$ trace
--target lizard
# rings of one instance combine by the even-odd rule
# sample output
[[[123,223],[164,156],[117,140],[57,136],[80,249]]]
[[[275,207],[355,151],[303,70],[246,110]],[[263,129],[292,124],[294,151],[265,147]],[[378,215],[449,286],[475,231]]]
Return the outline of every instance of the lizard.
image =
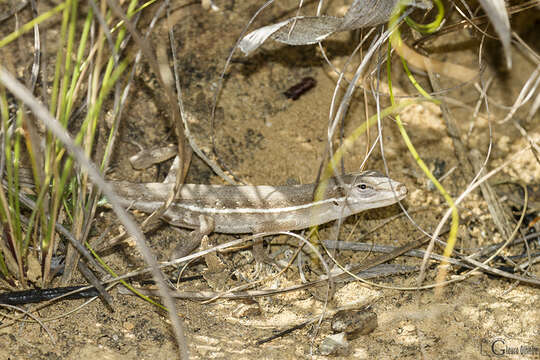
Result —
[[[367,210],[391,205],[403,199],[407,193],[405,185],[391,179],[376,171],[363,171],[330,178],[321,199],[314,201],[313,197],[318,184],[280,186],[222,185],[183,184],[177,198],[162,216],[164,220],[175,226],[194,230],[188,244],[180,244],[175,256],[185,256],[197,248],[203,236],[214,232],[218,233],[235,234],[301,230],[342,218]],[[165,201],[175,185],[169,181],[161,183],[131,183],[117,180],[113,185],[124,206],[150,213],[158,209]],[[260,243],[258,251],[263,249]]]

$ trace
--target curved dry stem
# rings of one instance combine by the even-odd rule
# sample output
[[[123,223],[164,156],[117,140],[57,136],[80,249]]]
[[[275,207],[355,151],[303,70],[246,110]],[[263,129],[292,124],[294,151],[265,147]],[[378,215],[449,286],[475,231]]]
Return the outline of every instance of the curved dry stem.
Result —
[[[4,307],[12,309],[20,312],[24,314],[24,316],[28,316],[35,320],[45,331],[51,340],[52,343],[55,344],[55,342],[54,338],[47,327],[44,324],[38,317],[32,314],[24,309],[23,308],[7,304],[0,304],[1,307]],[[2,315],[5,316],[9,318],[11,318],[9,315],[5,314]]]
[[[473,81],[478,76],[478,72],[466,67],[448,62],[443,62],[423,56],[412,49],[401,40],[392,35],[391,39],[392,45],[396,52],[406,60],[411,65],[427,72],[432,72],[467,83]]]

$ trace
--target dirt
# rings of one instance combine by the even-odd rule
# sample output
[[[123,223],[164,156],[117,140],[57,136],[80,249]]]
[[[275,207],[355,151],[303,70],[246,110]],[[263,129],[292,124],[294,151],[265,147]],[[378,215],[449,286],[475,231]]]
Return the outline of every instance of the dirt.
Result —
[[[227,0],[216,2],[220,11],[205,10],[197,3],[174,3],[172,12],[184,98],[193,138],[206,153],[211,153],[213,133],[219,159],[236,177],[249,184],[309,183],[315,180],[326,149],[329,111],[336,82],[316,45],[292,47],[270,41],[248,58],[235,51],[220,94],[213,131],[210,118],[212,102],[226,60],[241,31],[260,4]],[[361,306],[369,304],[378,317],[377,330],[350,341],[348,352],[337,359],[490,358],[505,350],[504,358],[540,358],[540,293],[537,287],[478,272],[466,279],[448,284],[439,295],[433,289],[401,290],[416,287],[417,272],[378,279],[370,286],[356,282],[338,286],[326,312],[341,306]],[[44,358],[167,359],[176,357],[177,348],[166,313],[140,298],[119,294],[115,288],[113,313],[98,300],[79,308],[83,300],[59,302],[38,312],[41,319],[54,319],[41,326],[32,322],[0,330],[0,358]],[[311,324],[259,346],[256,342],[325,311],[324,292],[308,290],[246,300],[219,300],[209,303],[177,301],[192,358],[282,359],[319,358],[317,347],[331,332],[329,321]],[[340,239],[398,246],[420,237],[419,227],[432,233],[447,209],[444,199],[430,184],[407,149],[393,118],[384,118],[382,138],[384,157],[390,176],[406,185],[410,192],[403,204],[415,223],[401,215],[378,228],[391,217],[402,212],[397,205],[348,218],[340,229]],[[513,123],[515,119],[535,141],[540,138],[539,114],[529,119],[526,110],[519,110],[510,122],[500,123],[536,66],[519,51],[513,51],[513,70],[505,72],[498,42],[489,40],[482,59],[487,62],[481,80],[494,79],[489,89],[492,146],[488,169],[507,164],[495,178],[534,185],[540,182],[540,165],[530,150],[515,155],[530,144]],[[133,169],[127,159],[141,148],[153,148],[175,142],[164,94],[146,63],[138,69],[108,177],[136,182],[162,181],[171,162],[138,171]],[[459,197],[470,181],[458,159],[439,106],[425,102],[406,108],[400,115],[413,144],[430,169],[449,175],[441,182],[453,199]],[[471,84],[463,85],[452,79],[440,78],[450,109],[466,148],[479,150],[485,157],[490,142],[489,124],[484,107],[479,117],[472,117],[480,94]],[[493,223],[487,205],[479,192],[474,192],[461,203],[458,250],[468,254],[481,247],[504,240]],[[249,250],[221,255],[225,276],[214,282],[202,278],[179,284],[179,290],[226,290],[254,279],[255,264]],[[480,39],[466,29],[429,41],[425,46],[437,58],[477,69]],[[105,255],[105,260],[119,274],[144,266],[134,245],[129,242]],[[22,77],[33,58],[19,49],[31,49],[32,38],[30,34],[0,53],[6,64]],[[163,261],[182,235],[165,224],[148,234],[149,245]],[[341,66],[353,49],[353,34],[344,32],[323,43],[336,65]],[[358,170],[377,134],[375,126],[345,155],[344,166],[347,171]],[[289,0],[272,6],[253,22],[252,29],[294,16],[297,4]],[[347,136],[365,121],[364,95],[360,88],[350,105],[342,133]],[[205,164],[194,156],[186,182],[223,183]],[[416,94],[396,57],[391,63],[397,95]],[[295,101],[286,98],[282,93],[308,76],[315,78],[318,84]],[[280,277],[260,285],[256,288],[285,288],[301,281],[297,270],[290,270]],[[44,24],[49,59],[55,54],[55,40],[60,24],[58,20]],[[363,168],[385,170],[381,149],[377,145]],[[168,44],[166,20],[161,18],[151,40],[153,44]],[[366,261],[366,254],[343,251],[337,260],[348,265]],[[194,276],[204,273],[207,264],[200,262],[190,267],[185,275]],[[14,19],[0,23],[0,38],[14,29]],[[278,251],[294,240],[272,239],[272,252]],[[377,111],[369,86],[366,90],[369,116]],[[437,270],[434,262],[429,268],[425,284],[434,284]],[[521,27],[525,41],[539,46],[529,28]],[[332,2],[329,14],[341,14],[345,1]],[[211,242],[222,243],[237,237],[213,234]],[[400,258],[397,263],[420,266],[421,259]],[[103,210],[104,223],[118,224],[110,211]],[[462,270],[452,266],[447,279],[456,279]],[[331,236],[331,224],[320,229],[322,238]],[[22,24],[30,19],[28,8],[19,14]],[[429,90],[427,77],[415,73],[421,84]],[[519,348],[530,349],[529,355],[509,354]],[[312,15],[316,4],[311,3],[302,11]],[[532,266],[530,276],[540,276],[539,266]],[[381,108],[389,105],[388,97],[383,95]],[[264,267],[266,273],[275,273],[275,269]],[[533,252],[540,245],[530,243]],[[521,248],[506,254],[520,254]],[[95,236],[104,227],[98,224]]]

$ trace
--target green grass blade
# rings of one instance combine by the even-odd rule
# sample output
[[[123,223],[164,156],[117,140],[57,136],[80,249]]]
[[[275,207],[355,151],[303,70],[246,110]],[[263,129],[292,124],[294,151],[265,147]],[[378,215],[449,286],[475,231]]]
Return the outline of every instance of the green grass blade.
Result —
[[[15,31],[1,39],[0,40],[0,48],[1,48],[9,44],[25,33],[33,29],[34,26],[43,22],[53,16],[57,13],[61,11],[66,7],[66,2],[58,5],[54,8],[33,19],[33,20],[25,24]]]
[[[459,213],[452,198],[445,189],[433,175],[419,155],[411,141],[404,127],[399,115],[396,115],[396,123],[409,151],[421,169],[432,182],[443,197],[452,211],[452,219],[447,243],[442,256],[450,257],[457,240],[457,236],[459,224]],[[391,103],[395,104],[392,86],[391,75],[390,49],[388,50],[387,69],[388,83]],[[399,46],[402,42],[399,30],[396,26],[394,33],[390,37],[390,44],[393,46]],[[400,11],[395,12],[389,23],[390,28],[397,25],[397,21],[404,8],[403,4],[398,6],[401,6]],[[438,269],[442,269],[447,262],[443,261]],[[423,91],[420,93],[427,95],[427,98],[432,99],[430,95]]]

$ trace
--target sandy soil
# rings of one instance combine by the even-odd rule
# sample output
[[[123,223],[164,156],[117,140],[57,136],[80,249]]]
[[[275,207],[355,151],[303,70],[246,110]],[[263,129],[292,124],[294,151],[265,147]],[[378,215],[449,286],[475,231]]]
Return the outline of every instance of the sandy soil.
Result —
[[[216,145],[221,160],[240,179],[251,184],[311,183],[315,178],[325,151],[329,107],[336,82],[316,46],[292,47],[269,42],[249,58],[236,51],[219,100],[214,128]],[[416,286],[416,273],[374,280],[388,288],[351,283],[340,285],[327,307],[370,304],[378,316],[378,329],[351,341],[348,353],[337,358],[418,359],[450,358],[475,359],[494,357],[490,347],[497,339],[496,346],[505,345],[507,352],[522,345],[536,348],[536,355],[506,355],[502,358],[540,358],[540,293],[537,288],[480,273],[447,286],[438,297],[432,289],[412,291],[391,288]],[[0,331],[0,358],[95,359],[167,359],[175,357],[176,347],[166,314],[144,300],[112,291],[115,312],[111,312],[98,300],[64,317],[46,323],[54,344],[41,327],[33,322]],[[260,346],[255,342],[322,312],[324,303],[316,290],[301,291],[243,301],[221,300],[206,304],[190,301],[177,301],[177,308],[183,319],[193,358],[277,359],[324,358],[316,353],[320,343],[331,331],[328,321],[305,327]],[[260,4],[218,0],[219,12],[206,11],[198,4],[176,4],[172,13],[186,109],[191,114],[190,127],[195,140],[208,154],[211,148],[210,111],[215,90],[226,59],[241,30]],[[534,185],[540,181],[540,166],[530,151],[511,157],[529,144],[511,122],[499,124],[535,67],[516,50],[513,71],[504,72],[498,43],[487,44],[483,60],[488,60],[482,81],[495,77],[489,91],[493,145],[489,169],[512,160],[495,178]],[[133,170],[127,159],[138,151],[137,143],[147,149],[175,142],[162,90],[146,64],[137,73],[109,177],[137,182],[155,181],[164,178],[169,162],[141,171]],[[407,108],[401,115],[409,136],[430,169],[444,173],[456,168],[442,183],[455,199],[471,180],[465,176],[438,105],[425,103]],[[432,232],[446,210],[444,200],[430,185],[406,147],[392,118],[383,119],[384,155],[391,177],[407,185],[409,192],[404,204],[418,226]],[[348,218],[340,230],[340,239],[398,246],[417,238],[421,233],[404,215],[374,229],[402,210],[394,206]],[[483,108],[481,117],[472,117],[480,93],[471,85],[462,85],[451,79],[440,78],[465,146],[485,154],[489,144],[488,122]],[[483,246],[504,240],[497,231],[482,195],[476,191],[461,204],[458,246],[465,254]],[[239,276],[252,277],[255,268],[250,251],[219,255],[225,265],[224,275],[217,280],[213,274],[178,285],[183,290],[224,290],[246,282]],[[444,61],[451,61],[473,68],[477,67],[479,39],[464,29],[427,43],[426,48]],[[104,258],[119,273],[125,273],[143,265],[136,249],[129,242]],[[179,239],[179,233],[165,224],[148,235],[150,245],[161,260],[166,258]],[[358,170],[377,133],[374,126],[345,157],[345,170]],[[352,50],[352,35],[344,32],[324,43],[330,57],[340,66]],[[296,4],[287,0],[264,12],[252,27],[265,25],[294,15]],[[343,131],[347,136],[365,120],[364,100],[361,88],[351,104]],[[220,179],[200,160],[194,156],[187,182],[221,183]],[[318,85],[296,101],[288,100],[282,93],[308,75],[316,79]],[[417,94],[404,75],[399,61],[393,61],[394,83],[399,95]],[[39,312],[39,317],[50,318],[73,311],[83,300],[60,302]],[[0,54],[21,76],[33,60],[27,53]],[[538,113],[528,122],[526,111],[519,111],[514,117],[536,141],[540,136]],[[285,275],[262,284],[260,288],[284,287],[301,282],[297,271],[289,270]],[[366,253],[341,252],[337,258],[346,265],[365,261]],[[378,145],[364,167],[384,171],[382,154]],[[167,45],[167,23],[162,19],[151,40],[156,44]],[[44,29],[52,56],[59,22],[49,22]],[[105,209],[95,235],[107,224],[117,224],[113,214]],[[188,268],[187,276],[204,273],[206,266],[203,261]],[[539,45],[529,27],[519,29],[526,42]],[[0,24],[0,35],[12,31],[15,24],[10,20]],[[430,267],[425,284],[432,284],[436,274],[435,263]],[[421,259],[400,258],[395,262],[419,266]],[[272,251],[280,251],[287,239],[273,239]],[[235,237],[212,234],[212,242],[226,242]],[[341,11],[342,1],[337,1],[328,11],[336,15]],[[17,46],[31,48],[32,39],[29,34]],[[373,98],[368,95],[368,114],[376,113]],[[322,238],[330,236],[331,225],[321,230]],[[429,89],[425,76],[417,75],[422,85]],[[449,280],[462,270],[451,267]],[[508,254],[520,254],[524,249],[516,246]],[[531,275],[540,276],[539,266],[531,268]],[[312,14],[314,4],[310,4],[304,12]],[[388,106],[388,97],[382,96],[382,106]],[[27,10],[20,15],[26,22],[29,15]],[[540,245],[531,243],[534,252]]]

